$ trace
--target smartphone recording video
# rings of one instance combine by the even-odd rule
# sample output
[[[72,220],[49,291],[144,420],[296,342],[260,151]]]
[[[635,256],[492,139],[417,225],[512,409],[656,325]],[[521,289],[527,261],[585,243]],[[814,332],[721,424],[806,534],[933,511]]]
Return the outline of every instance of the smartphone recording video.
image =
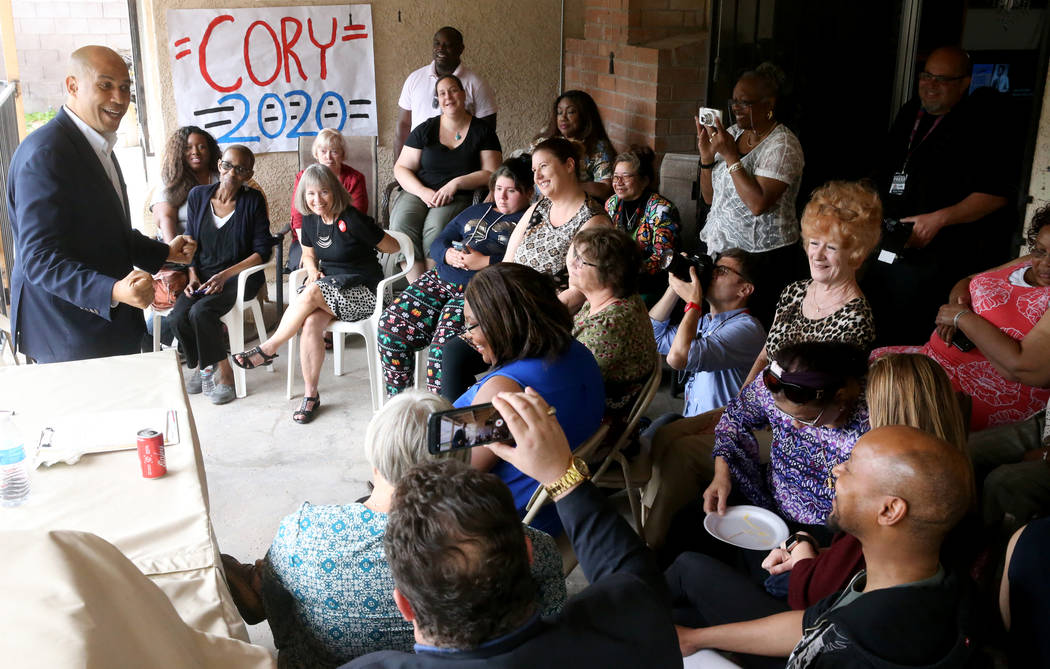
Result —
[[[505,421],[492,404],[481,404],[435,413],[428,418],[428,449],[430,453],[435,454],[497,442],[513,444],[514,440],[508,429]]]

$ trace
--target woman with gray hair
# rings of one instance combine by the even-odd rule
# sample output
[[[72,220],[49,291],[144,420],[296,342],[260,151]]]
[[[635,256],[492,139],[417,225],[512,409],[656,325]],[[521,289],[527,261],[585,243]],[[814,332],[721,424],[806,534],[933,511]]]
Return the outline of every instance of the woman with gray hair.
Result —
[[[343,134],[332,128],[325,128],[318,133],[312,145],[312,154],[318,164],[325,166],[334,174],[350,196],[350,204],[362,214],[367,214],[369,205],[365,176],[360,172],[344,162],[347,151]],[[301,249],[298,237],[305,216],[311,213],[309,209],[301,209],[295,194],[305,170],[301,170],[296,176],[290,212],[291,216],[290,223],[292,241],[289,251],[287,265],[290,272],[301,267]]]
[[[376,285],[384,277],[375,252],[393,253],[400,250],[398,243],[371,219],[350,204],[350,196],[333,173],[323,165],[311,165],[304,172],[296,192],[296,205],[300,210],[313,212],[304,218],[300,236],[303,249],[302,257],[307,277],[298,297],[289,307],[273,335],[258,346],[233,356],[234,363],[246,370],[270,364],[277,355],[277,350],[301,328],[300,360],[305,385],[304,396],[300,407],[292,416],[297,423],[310,423],[320,403],[317,385],[324,356],[324,330],[333,319],[352,321],[367,317],[374,310]]]
[[[393,600],[394,581],[382,545],[392,496],[399,479],[416,464],[447,458],[469,461],[469,449],[433,455],[428,452],[426,436],[428,418],[432,413],[453,408],[445,398],[421,391],[406,391],[385,404],[371,419],[365,434],[364,453],[372,468],[374,488],[368,497],[347,505],[313,505],[308,502],[282,520],[266,558],[249,567],[223,555],[224,568],[240,613],[250,625],[268,619],[282,667],[333,667],[366,653],[383,649],[413,650],[413,625],[402,618]],[[532,574],[540,585],[538,597],[545,615],[559,611],[566,597],[560,556],[552,538],[528,527],[524,528],[533,546]]]

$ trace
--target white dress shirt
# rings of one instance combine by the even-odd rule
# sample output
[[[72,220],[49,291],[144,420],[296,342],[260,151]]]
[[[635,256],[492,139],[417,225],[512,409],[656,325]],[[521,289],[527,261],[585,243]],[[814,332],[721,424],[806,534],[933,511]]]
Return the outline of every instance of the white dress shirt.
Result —
[[[116,132],[100,133],[82,120],[65,104],[63,108],[79,129],[97,156],[113,187],[122,205],[125,201],[125,195],[121,187],[120,180],[112,151],[117,141],[117,136]]]

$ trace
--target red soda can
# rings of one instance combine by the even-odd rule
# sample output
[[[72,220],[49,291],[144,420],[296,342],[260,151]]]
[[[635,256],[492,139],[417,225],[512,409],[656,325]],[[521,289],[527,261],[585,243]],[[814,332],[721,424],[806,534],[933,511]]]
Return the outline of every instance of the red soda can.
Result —
[[[145,429],[137,432],[137,448],[143,478],[153,479],[161,477],[167,472],[163,434],[151,429]]]

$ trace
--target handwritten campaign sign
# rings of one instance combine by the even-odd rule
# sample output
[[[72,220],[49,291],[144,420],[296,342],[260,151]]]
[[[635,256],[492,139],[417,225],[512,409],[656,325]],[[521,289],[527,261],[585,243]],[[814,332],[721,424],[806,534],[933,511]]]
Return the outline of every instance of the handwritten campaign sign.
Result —
[[[257,152],[296,151],[299,137],[314,137],[322,128],[334,128],[347,135],[377,136],[371,6],[367,5],[168,10],[167,15],[178,125],[197,125],[211,132],[221,144],[243,143]]]

